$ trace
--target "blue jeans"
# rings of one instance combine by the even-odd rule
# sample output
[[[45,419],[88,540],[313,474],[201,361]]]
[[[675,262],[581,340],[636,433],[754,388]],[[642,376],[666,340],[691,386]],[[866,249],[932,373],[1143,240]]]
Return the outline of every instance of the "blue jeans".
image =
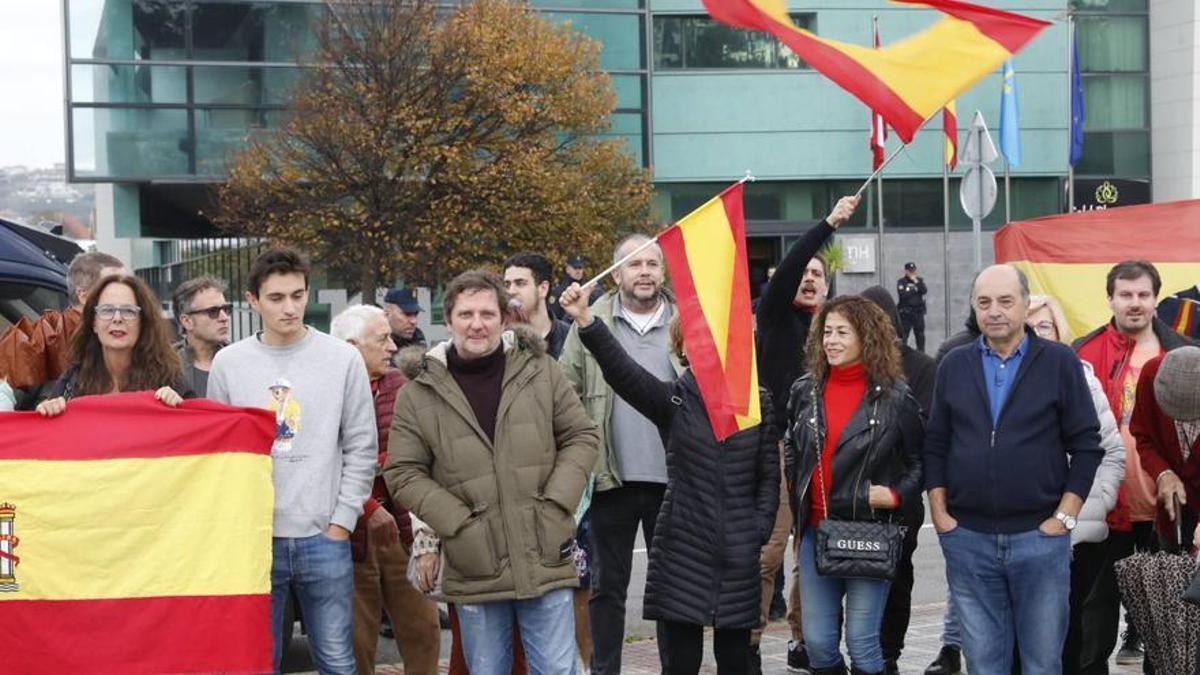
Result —
[[[949,588],[955,600],[962,631],[962,647],[971,675],[1008,675],[1012,669],[1014,639],[1019,647],[1022,672],[1026,675],[1056,675],[1062,672],[1062,654],[1069,621],[1069,609],[1071,546],[1069,534],[1055,536],[1043,534],[1037,529],[1015,534],[984,534],[959,527],[939,536],[945,559]]]
[[[349,542],[330,539],[324,533],[302,538],[273,538],[271,613],[275,673],[280,671],[282,656],[282,637],[285,608],[289,592],[294,589],[299,605],[315,666],[320,673],[353,675],[356,671],[352,643],[353,589],[353,566]]]
[[[890,583],[882,580],[860,579],[847,579],[823,576],[816,571],[814,547],[815,531],[811,527],[804,532],[798,551],[801,617],[805,645],[813,668],[831,668],[843,664],[840,648],[840,626],[843,598],[845,599],[845,633],[851,666],[868,673],[882,672],[885,667],[880,639],[880,629],[889,591]]]
[[[530,674],[535,675],[574,675],[576,671],[576,652],[574,622],[573,587],[552,590],[537,598],[456,605],[461,633],[464,657],[471,675],[509,675],[512,670],[513,618],[517,620]]]
[[[948,588],[947,591],[946,608],[944,614],[943,622],[942,645],[955,647],[961,649],[962,643],[961,627],[958,612],[957,602],[954,594],[952,590]]]

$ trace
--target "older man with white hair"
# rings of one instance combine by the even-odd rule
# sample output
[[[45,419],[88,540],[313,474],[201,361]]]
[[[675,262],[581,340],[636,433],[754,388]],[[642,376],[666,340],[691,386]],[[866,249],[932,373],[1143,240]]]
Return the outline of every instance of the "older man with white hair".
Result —
[[[386,608],[407,673],[432,674],[438,670],[440,635],[436,603],[426,597],[409,582],[407,572],[414,541],[410,515],[402,505],[392,500],[382,479],[377,476],[372,491],[352,536],[352,554],[354,561],[354,614],[353,645],[359,674],[373,672],[382,610]],[[353,305],[333,318],[330,334],[358,348],[366,365],[374,400],[379,440],[378,467],[382,467],[386,458],[394,404],[397,392],[407,382],[402,373],[391,365],[392,356],[397,351],[385,312],[376,306]]]

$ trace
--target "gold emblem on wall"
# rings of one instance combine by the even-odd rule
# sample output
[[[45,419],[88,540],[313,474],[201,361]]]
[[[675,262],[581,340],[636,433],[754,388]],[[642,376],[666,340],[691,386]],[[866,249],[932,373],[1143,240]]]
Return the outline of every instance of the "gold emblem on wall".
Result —
[[[1097,187],[1094,195],[1096,204],[1111,205],[1116,204],[1119,198],[1119,192],[1117,187],[1107,180]]]

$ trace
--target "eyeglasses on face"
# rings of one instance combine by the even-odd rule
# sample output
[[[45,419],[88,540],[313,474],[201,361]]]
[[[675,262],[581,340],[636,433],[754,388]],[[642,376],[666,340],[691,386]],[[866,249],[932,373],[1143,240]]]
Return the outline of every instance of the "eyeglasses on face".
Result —
[[[204,313],[208,318],[215,320],[219,318],[222,311],[228,316],[232,315],[233,306],[231,302],[225,304],[212,306],[207,308],[192,310],[185,313],[192,316]]]
[[[108,304],[96,305],[95,314],[98,319],[106,321],[111,321],[119,314],[123,320],[134,321],[140,319],[141,308],[135,305],[119,304],[120,305]]]
[[[1046,320],[1037,322],[1033,326],[1034,332],[1040,337],[1053,337],[1056,331],[1056,325],[1051,321]]]

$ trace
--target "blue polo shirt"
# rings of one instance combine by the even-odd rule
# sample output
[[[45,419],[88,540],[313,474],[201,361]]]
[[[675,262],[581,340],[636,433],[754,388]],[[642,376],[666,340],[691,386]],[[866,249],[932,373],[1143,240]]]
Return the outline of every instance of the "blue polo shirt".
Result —
[[[993,428],[997,425],[998,419],[1029,345],[1029,338],[1026,334],[1015,350],[1005,359],[991,349],[984,336],[980,336],[977,343],[982,355],[983,372],[990,405],[990,410]]]

